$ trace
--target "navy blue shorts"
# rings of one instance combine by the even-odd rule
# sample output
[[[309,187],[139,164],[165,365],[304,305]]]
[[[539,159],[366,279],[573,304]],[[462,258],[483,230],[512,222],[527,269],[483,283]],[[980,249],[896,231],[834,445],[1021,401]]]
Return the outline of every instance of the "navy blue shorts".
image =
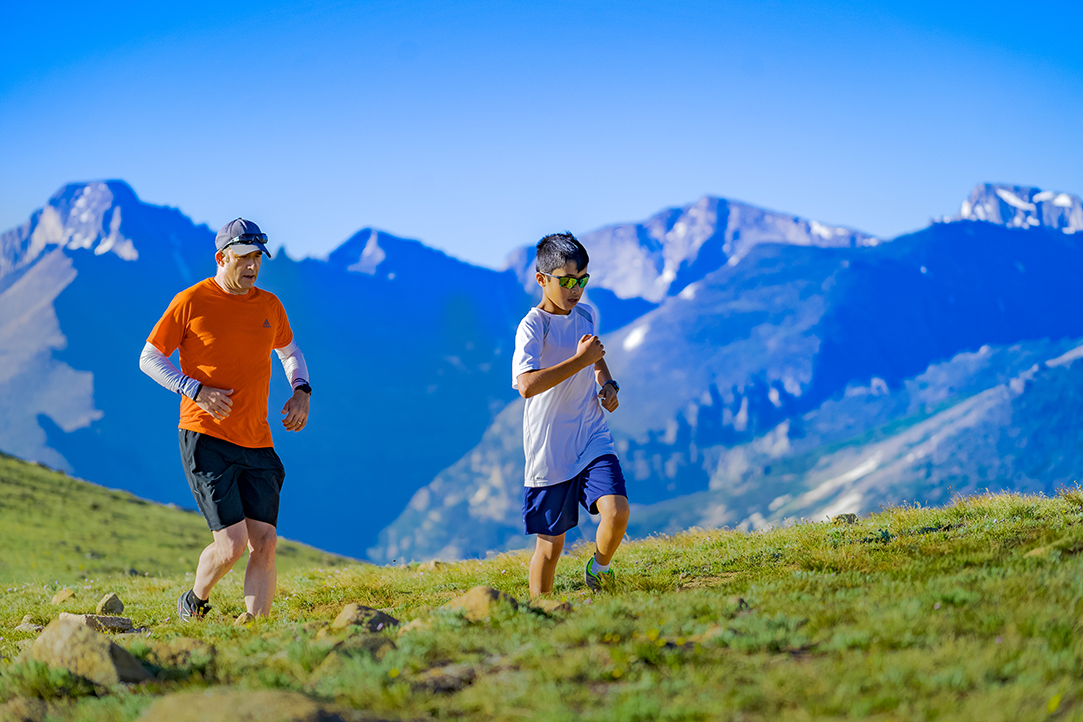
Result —
[[[571,480],[550,486],[525,488],[523,507],[523,517],[527,534],[541,534],[557,536],[578,525],[578,508],[580,504],[592,514],[598,514],[596,503],[599,498],[610,495],[627,497],[625,482],[618,458],[611,453],[594,459],[584,470]]]

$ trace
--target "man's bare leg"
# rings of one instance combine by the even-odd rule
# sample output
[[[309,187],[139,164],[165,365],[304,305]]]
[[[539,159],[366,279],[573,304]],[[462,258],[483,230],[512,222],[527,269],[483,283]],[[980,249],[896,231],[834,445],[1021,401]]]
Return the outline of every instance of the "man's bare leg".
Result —
[[[554,536],[538,534],[534,553],[531,559],[529,571],[529,585],[531,597],[536,597],[541,594],[550,592],[553,588],[556,568],[564,543],[565,538],[564,534]]]
[[[223,529],[212,532],[214,541],[204,549],[199,558],[193,592],[200,600],[207,600],[213,588],[242,556],[249,541],[249,532],[244,520]]]
[[[617,551],[626,531],[630,514],[629,500],[624,496],[608,495],[599,498],[595,503],[601,517],[596,536],[596,547],[595,560],[597,564],[604,566],[608,565]]]
[[[276,529],[274,525],[246,518],[250,556],[246,570],[244,587],[246,608],[249,612],[258,616],[268,616],[276,589],[277,576],[275,559],[277,539]]]

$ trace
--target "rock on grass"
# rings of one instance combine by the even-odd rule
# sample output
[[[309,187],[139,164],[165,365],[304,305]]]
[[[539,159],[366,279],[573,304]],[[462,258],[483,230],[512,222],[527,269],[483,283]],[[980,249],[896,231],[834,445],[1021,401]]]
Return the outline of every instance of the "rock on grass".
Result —
[[[399,624],[398,620],[383,612],[352,602],[345,607],[331,625],[332,629],[342,629],[352,626],[360,626],[371,632],[378,632]]]
[[[569,602],[551,599],[538,599],[530,601],[529,607],[533,609],[550,615],[557,614],[566,614],[573,611],[573,607]]]
[[[74,597],[75,593],[69,588],[65,588],[55,594],[51,601],[53,605],[60,605]]]
[[[448,694],[456,692],[473,683],[477,677],[477,673],[473,666],[466,664],[453,664],[431,669],[419,674],[410,682],[415,691],[424,692],[431,694]]]
[[[137,659],[106,637],[75,618],[62,618],[51,623],[34,643],[27,656],[50,666],[63,668],[76,675],[103,686],[110,686],[121,682],[132,683],[148,680],[152,677]]]
[[[466,619],[473,621],[482,621],[490,617],[494,605],[498,603],[509,603],[513,608],[518,609],[518,601],[513,597],[496,589],[486,586],[475,586],[463,595],[452,600],[444,605],[445,609],[461,611]]]
[[[156,700],[137,722],[236,722],[240,720],[251,722],[352,722],[363,719],[367,722],[378,722],[375,717],[362,718],[360,714],[324,705],[296,692],[277,690],[248,691],[224,689],[208,689],[199,691],[175,693]]]
[[[97,615],[83,614],[74,614],[63,612],[60,615],[60,619],[72,620],[91,628],[101,632],[106,632],[121,633],[130,631],[134,628],[130,619],[122,617]]]
[[[100,600],[96,608],[97,615],[110,615],[114,616],[122,613],[124,609],[124,604],[115,593],[109,593]]]

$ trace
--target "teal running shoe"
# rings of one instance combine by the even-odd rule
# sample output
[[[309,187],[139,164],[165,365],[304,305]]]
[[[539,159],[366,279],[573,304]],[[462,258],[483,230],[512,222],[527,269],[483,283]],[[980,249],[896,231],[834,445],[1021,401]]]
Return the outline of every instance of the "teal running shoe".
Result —
[[[599,592],[613,587],[615,577],[612,570],[599,573],[594,573],[594,555],[590,556],[584,572],[584,580],[588,588],[594,592]]]

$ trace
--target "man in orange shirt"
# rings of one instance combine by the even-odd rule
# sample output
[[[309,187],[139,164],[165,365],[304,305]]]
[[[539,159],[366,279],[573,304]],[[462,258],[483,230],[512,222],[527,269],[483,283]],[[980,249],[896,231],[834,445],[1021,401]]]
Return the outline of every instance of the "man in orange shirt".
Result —
[[[294,392],[282,409],[284,428],[299,432],[307,423],[311,390],[304,358],[297,346],[284,309],[276,295],[255,287],[267,238],[253,222],[238,218],[222,228],[216,236],[216,275],[178,293],[150,334],[140,359],[140,368],[163,386],[182,395],[179,439],[183,465],[192,493],[213,534],[213,542],[201,553],[193,587],[178,598],[178,613],[183,621],[201,618],[208,612],[210,591],[248,549],[250,554],[243,591],[248,614],[268,616],[276,587],[276,528],[284,468],[275,450],[267,417],[272,349],[279,355]],[[168,358],[179,348],[181,370],[176,369]]]

